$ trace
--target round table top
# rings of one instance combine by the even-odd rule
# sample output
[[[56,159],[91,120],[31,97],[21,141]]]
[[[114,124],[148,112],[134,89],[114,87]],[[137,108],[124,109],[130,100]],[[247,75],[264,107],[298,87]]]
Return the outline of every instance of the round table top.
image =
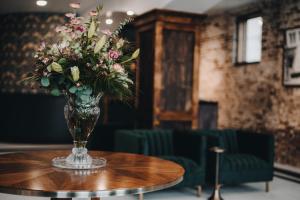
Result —
[[[89,151],[89,154],[93,157],[102,157],[107,159],[107,166],[96,170],[69,170],[56,168],[51,165],[52,158],[60,156],[67,156],[71,151],[33,151],[22,153],[12,153],[0,155],[0,192],[3,193],[23,195],[62,198],[68,198],[73,197],[82,198],[95,197],[118,196],[155,191],[176,185],[183,179],[184,169],[179,165],[173,162],[153,157],[135,154],[111,152]]]

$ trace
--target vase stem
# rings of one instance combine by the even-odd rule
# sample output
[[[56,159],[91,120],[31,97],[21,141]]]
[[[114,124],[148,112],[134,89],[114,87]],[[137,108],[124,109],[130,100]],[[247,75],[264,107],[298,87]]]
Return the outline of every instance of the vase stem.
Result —
[[[85,148],[87,143],[87,141],[76,141],[72,142],[74,143],[74,148]]]

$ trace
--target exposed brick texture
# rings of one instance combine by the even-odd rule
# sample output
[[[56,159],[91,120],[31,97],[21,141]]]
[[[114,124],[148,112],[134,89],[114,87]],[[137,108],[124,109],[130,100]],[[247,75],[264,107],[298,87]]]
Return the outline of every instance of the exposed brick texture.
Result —
[[[200,76],[200,100],[219,102],[218,125],[219,128],[230,128],[249,129],[261,132],[267,132],[275,135],[276,141],[276,161],[280,163],[300,167],[300,87],[287,87],[283,86],[282,81],[284,33],[284,29],[289,28],[300,27],[300,0],[275,0],[271,1],[263,1],[259,4],[251,5],[223,14],[216,14],[208,17],[205,24],[202,34]],[[244,14],[248,14],[255,11],[260,11],[263,18],[262,58],[261,63],[235,66],[234,62],[236,23],[236,17]]]

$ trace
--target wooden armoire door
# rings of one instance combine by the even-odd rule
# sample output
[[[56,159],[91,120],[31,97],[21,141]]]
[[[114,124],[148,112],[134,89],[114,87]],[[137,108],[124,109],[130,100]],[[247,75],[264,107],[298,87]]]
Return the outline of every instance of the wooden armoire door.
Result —
[[[176,128],[180,129],[191,128],[197,128],[199,94],[198,91],[199,78],[200,34],[200,26],[203,16],[169,11],[154,10],[137,18],[136,22],[138,43],[141,50],[137,73],[137,97],[138,123],[139,127],[146,128],[156,127],[161,128]]]

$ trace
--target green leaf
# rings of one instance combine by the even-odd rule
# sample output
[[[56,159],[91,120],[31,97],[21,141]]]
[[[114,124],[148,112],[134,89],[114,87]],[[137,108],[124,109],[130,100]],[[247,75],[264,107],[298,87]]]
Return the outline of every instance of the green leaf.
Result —
[[[140,50],[141,49],[138,49],[132,54],[131,58],[134,59],[135,59],[139,56]]]
[[[90,96],[82,94],[81,96],[80,94],[80,99],[83,101],[88,101]]]
[[[51,95],[55,96],[59,96],[60,95],[60,91],[56,88],[54,89],[52,89],[50,93],[51,93]]]
[[[61,73],[63,72],[62,66],[58,63],[57,62],[53,62],[51,65],[52,70],[56,72]]]
[[[130,58],[126,60],[121,62],[121,64],[124,64],[135,59],[139,56],[140,50],[141,49],[137,49],[131,56]]]
[[[58,60],[58,63],[61,65],[66,65],[67,61],[65,58],[62,58]]]
[[[50,72],[52,71],[52,67],[51,64],[47,66],[47,71]]]
[[[88,31],[88,38],[92,38],[95,32],[96,28],[96,26],[94,20],[92,20]]]
[[[49,78],[47,77],[42,77],[41,80],[41,85],[44,87],[48,87],[50,84]]]
[[[106,41],[106,35],[103,35],[100,39],[96,44],[94,50],[95,55],[96,53],[100,53],[99,52],[102,48],[104,45]]]
[[[82,94],[87,95],[91,95],[92,93],[92,89],[89,87],[88,87],[82,91]]]
[[[69,88],[69,92],[73,94],[75,94],[77,90],[77,87],[75,86],[73,86]]]

